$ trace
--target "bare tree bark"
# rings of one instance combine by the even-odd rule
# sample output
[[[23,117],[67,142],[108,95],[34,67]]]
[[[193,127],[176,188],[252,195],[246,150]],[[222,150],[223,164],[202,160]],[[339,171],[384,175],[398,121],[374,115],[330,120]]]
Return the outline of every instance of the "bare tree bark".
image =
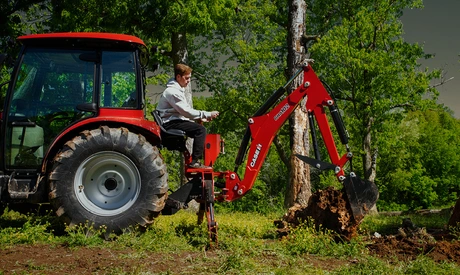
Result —
[[[306,206],[311,195],[310,168],[307,164],[295,157],[295,154],[308,155],[309,149],[308,126],[308,118],[306,110],[302,110],[302,107],[298,107],[294,112],[289,121],[291,142],[290,173],[290,179],[285,198],[285,206],[290,207],[296,204],[302,206]],[[304,0],[289,0],[288,42],[288,73],[290,77],[299,69],[301,64],[305,57],[305,49],[301,42],[304,35],[305,27],[306,4]],[[301,85],[303,75],[300,75],[297,79],[293,81],[290,91]],[[300,106],[306,106],[302,102]]]
[[[370,129],[373,122],[373,118],[370,118],[367,123],[366,129],[366,133],[364,137],[363,144],[364,155],[363,160],[364,174],[364,178],[369,181],[374,182],[376,177],[376,163],[378,155],[378,151],[375,147],[374,151],[372,148],[372,135]],[[368,212],[370,214],[377,214],[378,212],[376,203]]]

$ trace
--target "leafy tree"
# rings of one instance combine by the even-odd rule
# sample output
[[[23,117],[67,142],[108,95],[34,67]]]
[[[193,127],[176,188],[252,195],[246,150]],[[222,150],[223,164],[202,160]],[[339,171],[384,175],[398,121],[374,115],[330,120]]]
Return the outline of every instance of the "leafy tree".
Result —
[[[387,210],[441,207],[453,204],[457,198],[460,190],[458,179],[460,172],[460,159],[457,153],[459,149],[459,138],[460,122],[444,109],[409,112],[399,124],[395,125],[394,138],[380,142],[379,159],[380,184],[381,192],[380,207]]]
[[[17,37],[24,34],[29,31],[33,32],[43,30],[43,21],[47,19],[47,14],[43,9],[45,6],[46,1],[40,0],[24,0],[22,1],[2,1],[0,4],[0,46],[3,52],[8,50],[8,49]],[[37,12],[41,10],[41,14]]]
[[[81,0],[77,6],[73,0],[51,0],[52,16],[49,25],[53,31],[80,31],[128,33],[140,37],[148,45],[152,45],[159,49],[159,53],[155,55],[156,61],[163,65],[175,64],[179,62],[187,62],[188,53],[187,42],[189,36],[191,40],[196,35],[208,33],[215,28],[215,20],[226,15],[230,7],[236,6],[232,0],[180,1],[148,0],[104,0],[100,1],[92,0]]]
[[[401,120],[404,110],[412,110],[433,105],[437,96],[437,91],[429,86],[429,81],[439,73],[435,72],[420,71],[417,60],[426,56],[419,45],[406,43],[402,37],[402,25],[399,19],[404,8],[421,7],[421,1],[406,0],[402,1],[385,0],[365,1],[309,1],[311,24],[322,37],[311,49],[312,55],[317,61],[315,67],[328,82],[332,89],[336,91],[335,96],[347,116],[346,122],[354,148],[359,148],[358,155],[362,160],[362,171],[366,179],[375,180],[380,139],[391,137],[391,129],[383,127],[385,122]]]
[[[228,121],[220,131],[244,131],[248,116],[252,115],[271,93],[284,82],[284,64],[283,59],[286,54],[286,30],[271,18],[278,16],[279,11],[272,1],[251,1],[245,2],[237,6],[222,20],[216,21],[217,25],[215,32],[207,34],[201,39],[194,40],[190,47],[191,51],[190,62],[195,69],[193,74],[197,79],[197,90],[212,92],[218,102],[222,104],[224,108],[220,108],[220,121]]]
[[[6,60],[4,58],[4,63],[0,65],[0,84],[8,81],[10,77],[10,70],[14,63],[14,59],[17,55],[19,51],[19,46],[16,42],[17,37],[26,33],[40,31],[44,28],[43,23],[46,19],[48,15],[44,9],[46,1],[40,0],[24,0],[22,1],[4,1],[0,2],[0,54],[7,54]],[[6,91],[6,85],[1,87],[2,97]],[[3,100],[0,104],[3,105]]]

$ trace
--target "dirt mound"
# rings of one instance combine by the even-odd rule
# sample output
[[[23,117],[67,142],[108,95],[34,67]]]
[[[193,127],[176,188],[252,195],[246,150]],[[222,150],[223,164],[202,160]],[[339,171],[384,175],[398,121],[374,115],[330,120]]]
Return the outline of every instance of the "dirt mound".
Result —
[[[384,236],[376,233],[370,239],[370,244],[367,246],[371,254],[390,260],[408,261],[413,260],[421,255],[425,255],[437,262],[446,261],[451,261],[460,264],[460,241],[452,239],[449,232],[428,230],[424,228],[420,228],[413,224],[409,218],[404,218],[397,234]],[[291,207],[281,220],[276,220],[274,224],[278,227],[277,231],[280,237],[285,236],[289,234],[290,228],[294,228],[304,222],[313,222],[317,229],[325,228],[336,232],[339,236],[338,240],[349,240],[357,235],[357,231],[362,219],[356,220],[352,217],[350,207],[344,194],[339,190],[329,187],[328,189],[318,191],[311,196],[307,207],[302,207],[298,205]]]
[[[420,255],[425,255],[437,262],[446,261],[453,261],[460,265],[460,242],[457,240],[444,240],[446,239],[437,240],[437,236],[427,233],[426,228],[404,228],[404,221],[403,223],[403,227],[398,229],[398,234],[385,236],[372,237],[372,243],[368,247],[369,251],[373,254],[385,259],[397,259],[401,261],[408,261],[413,260]]]
[[[278,228],[278,234],[283,237],[289,233],[289,227],[295,227],[306,221],[312,221],[318,230],[321,228],[335,231],[341,239],[349,240],[356,236],[358,227],[362,220],[363,219],[355,220],[351,214],[351,210],[344,193],[331,187],[330,186],[329,188],[315,192],[310,198],[307,207],[302,207],[298,205],[291,207],[281,220],[275,221],[275,224]]]

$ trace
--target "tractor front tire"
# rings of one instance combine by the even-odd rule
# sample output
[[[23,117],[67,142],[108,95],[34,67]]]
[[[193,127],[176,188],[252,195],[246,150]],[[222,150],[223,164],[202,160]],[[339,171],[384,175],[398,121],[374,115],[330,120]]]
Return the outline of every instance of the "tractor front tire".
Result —
[[[61,151],[55,156],[52,170],[49,176],[50,191],[49,196],[56,213],[69,226],[86,224],[96,229],[104,227],[106,237],[111,233],[118,234],[137,226],[144,227],[152,223],[164,207],[168,188],[166,167],[157,147],[152,146],[142,135],[135,134],[124,128],[110,128],[105,125],[97,129],[83,132],[78,136],[67,142]]]

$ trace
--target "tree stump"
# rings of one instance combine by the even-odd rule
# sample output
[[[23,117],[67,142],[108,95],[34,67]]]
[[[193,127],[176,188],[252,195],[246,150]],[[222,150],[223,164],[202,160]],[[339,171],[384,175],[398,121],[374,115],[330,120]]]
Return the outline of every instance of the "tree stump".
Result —
[[[329,187],[324,190],[319,190],[311,196],[307,207],[296,205],[290,208],[288,212],[284,216],[282,220],[278,220],[274,222],[278,229],[277,231],[280,237],[287,236],[290,230],[289,228],[298,226],[302,222],[312,219],[316,228],[318,229],[326,229],[331,230],[337,233],[337,240],[344,241],[348,241],[357,235],[357,230],[362,219],[356,220],[352,217],[351,209],[344,193],[340,190],[336,190],[332,187]]]

